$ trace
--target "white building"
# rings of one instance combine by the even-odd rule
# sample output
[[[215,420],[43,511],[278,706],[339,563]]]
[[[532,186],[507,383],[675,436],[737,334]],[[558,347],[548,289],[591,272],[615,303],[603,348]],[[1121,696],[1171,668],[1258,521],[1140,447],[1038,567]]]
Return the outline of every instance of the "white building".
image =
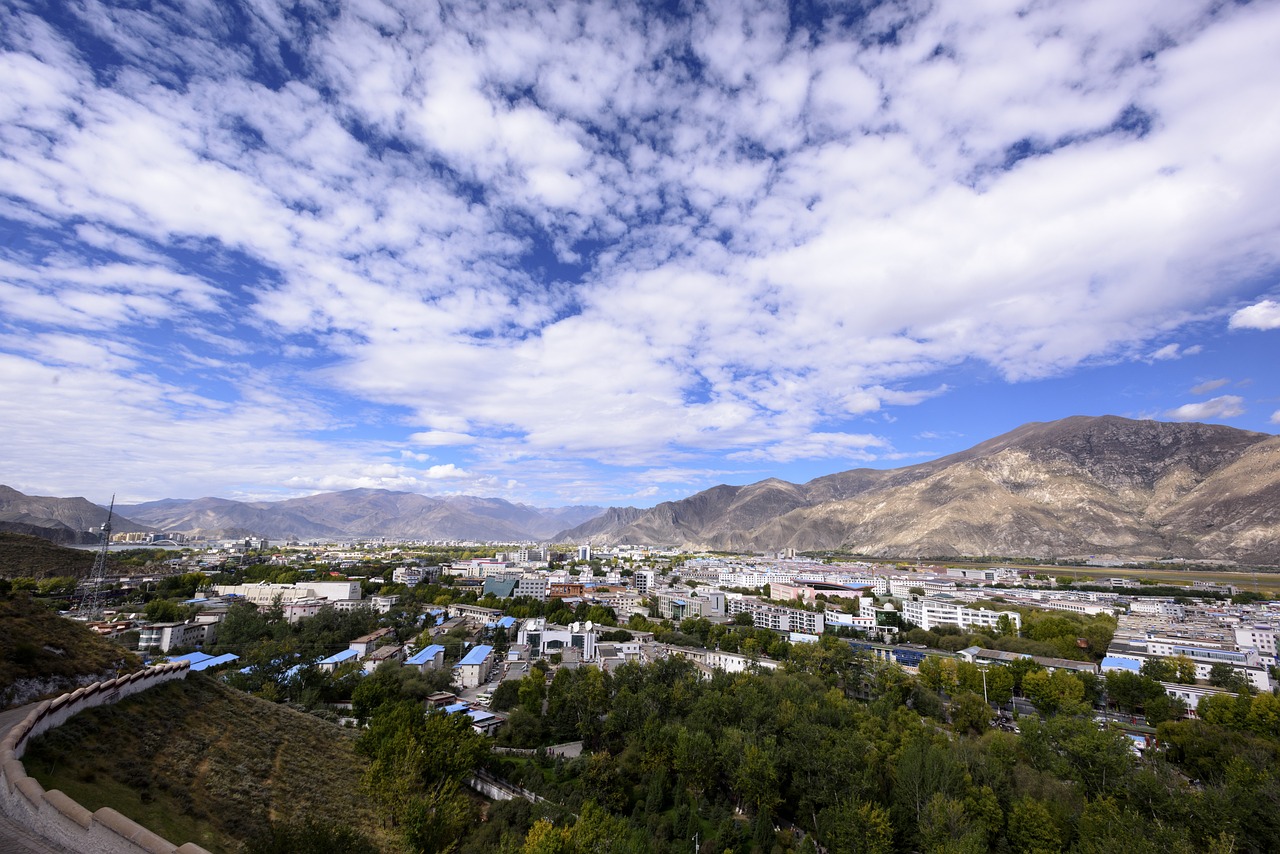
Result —
[[[663,618],[677,621],[695,617],[720,618],[726,614],[726,594],[718,590],[697,590],[673,588],[659,592],[657,596],[659,613]]]
[[[746,596],[733,595],[728,598],[727,605],[728,615],[733,616],[742,613],[750,614],[756,627],[766,628],[781,632],[798,632],[821,635],[825,627],[825,618],[822,612],[794,608],[769,602]]]
[[[591,621],[570,623],[569,627],[548,623],[544,617],[526,619],[518,630],[516,643],[527,647],[530,657],[547,657],[558,652],[563,652],[568,649],[577,649],[583,661],[594,661],[596,657],[596,646],[599,629]]]
[[[216,624],[212,623],[186,622],[170,622],[168,623],[156,623],[140,628],[138,645],[139,649],[157,649],[164,653],[176,649],[199,648],[214,641]]]
[[[975,627],[996,628],[1001,616],[1007,616],[1015,628],[1020,630],[1021,618],[1017,611],[993,611],[985,609],[970,609],[955,603],[925,598],[912,598],[903,603],[902,615],[905,620],[923,629],[928,630],[939,625],[953,625],[962,628]]]
[[[463,688],[474,688],[482,684],[487,678],[493,664],[493,647],[488,645],[479,645],[471,648],[461,661],[453,668],[458,671],[457,682]]]

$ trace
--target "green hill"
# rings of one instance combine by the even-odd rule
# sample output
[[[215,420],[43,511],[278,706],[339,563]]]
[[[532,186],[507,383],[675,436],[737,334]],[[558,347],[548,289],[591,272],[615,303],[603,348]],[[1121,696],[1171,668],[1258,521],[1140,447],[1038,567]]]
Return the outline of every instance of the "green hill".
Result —
[[[28,772],[47,789],[60,789],[91,810],[108,805],[177,844],[192,841],[214,852],[232,852],[266,839],[273,830],[319,817],[326,824],[349,828],[386,847],[372,809],[358,791],[367,762],[355,753],[353,734],[337,726],[235,690],[204,674],[190,674],[186,679],[168,683],[114,705],[87,710],[34,742],[23,757]]]
[[[136,655],[96,635],[83,625],[59,616],[45,605],[22,594],[0,598],[0,709],[47,696],[54,696],[76,687],[139,668],[141,664]]]

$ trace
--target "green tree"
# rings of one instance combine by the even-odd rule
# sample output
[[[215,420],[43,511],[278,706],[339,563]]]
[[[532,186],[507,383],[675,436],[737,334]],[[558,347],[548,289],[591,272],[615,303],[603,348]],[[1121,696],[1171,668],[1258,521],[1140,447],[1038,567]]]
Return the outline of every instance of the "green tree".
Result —
[[[989,726],[993,713],[990,706],[978,694],[966,692],[958,695],[952,700],[950,711],[953,726],[956,732],[983,733]]]
[[[819,834],[824,845],[831,854],[892,854],[894,831],[889,812],[877,804],[848,798],[820,812],[818,824]]]
[[[1031,798],[1021,798],[1014,803],[1010,812],[1008,824],[1008,837],[1011,848],[1019,854],[1053,854],[1062,850],[1063,844],[1062,835],[1047,807],[1041,801]]]

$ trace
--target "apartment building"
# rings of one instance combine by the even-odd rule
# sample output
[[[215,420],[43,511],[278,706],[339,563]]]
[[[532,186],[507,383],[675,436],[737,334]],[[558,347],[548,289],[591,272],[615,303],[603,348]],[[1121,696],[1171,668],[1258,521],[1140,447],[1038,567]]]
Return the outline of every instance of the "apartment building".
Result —
[[[1015,611],[993,611],[985,609],[969,609],[957,603],[927,598],[910,598],[903,603],[902,615],[905,620],[925,630],[941,625],[953,625],[962,628],[996,628],[1001,616],[1007,616],[1016,629],[1021,629],[1021,615]]]
[[[745,596],[730,596],[727,602],[728,613],[731,617],[741,613],[750,614],[756,627],[766,628],[785,633],[796,632],[817,635],[821,635],[825,628],[825,618],[822,612],[800,609]]]

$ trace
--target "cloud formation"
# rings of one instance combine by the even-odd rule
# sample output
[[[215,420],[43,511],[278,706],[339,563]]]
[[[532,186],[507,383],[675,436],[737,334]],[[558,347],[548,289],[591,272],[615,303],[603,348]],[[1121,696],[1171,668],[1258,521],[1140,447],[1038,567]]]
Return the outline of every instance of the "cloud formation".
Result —
[[[1179,421],[1212,421],[1230,419],[1242,415],[1245,411],[1243,398],[1235,395],[1224,395],[1200,402],[1185,404],[1165,413],[1168,418]]]
[[[1280,328],[1280,303],[1268,299],[1239,310],[1232,315],[1229,325],[1233,329],[1250,329],[1267,330]]]
[[[1029,6],[887,3],[857,15],[718,1],[664,14],[610,2],[437,6],[418,2],[184,3],[181,10],[92,1],[47,18],[19,5],[0,14],[0,220],[9,238],[0,249],[0,375],[11,476],[53,490],[78,487],[33,463],[71,445],[95,480],[137,482],[139,494],[359,486],[490,491],[525,489],[535,471],[546,499],[628,496],[644,471],[724,472],[804,460],[886,461],[911,452],[884,432],[894,413],[950,393],[942,374],[975,367],[1000,383],[1029,383],[1110,362],[1171,363],[1202,348],[1166,342],[1189,324],[1260,296],[1257,283],[1280,268],[1277,143],[1280,10],[1271,4],[1052,2]],[[1231,316],[1230,328],[1277,328],[1280,306],[1265,299]],[[1239,416],[1244,401],[1233,396],[1171,409],[1207,408],[1193,418]]]

